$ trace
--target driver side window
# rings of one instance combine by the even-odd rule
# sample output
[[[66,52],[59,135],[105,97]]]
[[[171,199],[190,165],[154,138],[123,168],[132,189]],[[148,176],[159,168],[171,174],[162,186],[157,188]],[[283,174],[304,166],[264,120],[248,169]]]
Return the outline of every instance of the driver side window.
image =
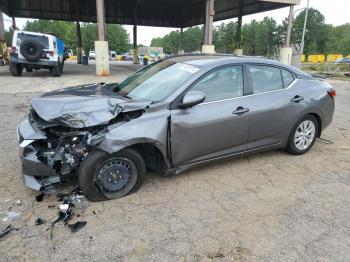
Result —
[[[231,66],[227,67],[221,68],[210,73],[203,78],[192,87],[189,91],[200,91],[205,93],[206,97],[204,102],[209,102],[232,98],[236,97],[243,96],[243,73],[242,66]]]

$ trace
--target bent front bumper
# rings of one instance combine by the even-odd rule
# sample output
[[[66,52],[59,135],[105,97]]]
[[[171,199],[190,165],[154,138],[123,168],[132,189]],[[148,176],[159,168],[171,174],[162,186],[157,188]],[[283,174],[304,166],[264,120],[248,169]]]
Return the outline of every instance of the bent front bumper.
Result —
[[[30,124],[28,119],[24,119],[17,128],[17,133],[19,145],[19,152],[20,160],[22,171],[22,176],[24,185],[32,189],[37,190],[41,190],[54,183],[60,183],[60,178],[51,167],[40,161],[37,156],[37,151],[32,144],[37,140],[46,139],[46,136],[39,130],[35,130]]]

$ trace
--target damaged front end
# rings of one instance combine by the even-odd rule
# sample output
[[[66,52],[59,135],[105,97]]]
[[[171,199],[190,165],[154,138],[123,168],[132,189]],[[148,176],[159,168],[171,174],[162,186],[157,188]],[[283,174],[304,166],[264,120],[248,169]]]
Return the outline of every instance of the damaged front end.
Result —
[[[80,164],[84,159],[88,153],[95,149],[104,139],[105,135],[113,128],[136,117],[142,115],[143,109],[149,104],[136,102],[127,102],[119,98],[111,98],[104,96],[61,96],[45,96],[31,101],[32,107],[29,114],[19,125],[17,129],[22,169],[23,181],[26,187],[36,190],[42,190],[48,188],[53,184],[65,181],[72,175],[75,175],[79,168]]]
[[[35,113],[33,110],[28,117],[18,127],[18,135],[20,151],[20,157],[22,165],[23,182],[28,187],[37,190],[41,190],[51,185],[65,180],[68,175],[74,173],[81,162],[92,148],[94,147],[93,143],[96,142],[94,137],[101,129],[93,130],[75,130],[71,128],[58,125],[39,126],[37,121],[32,117]]]

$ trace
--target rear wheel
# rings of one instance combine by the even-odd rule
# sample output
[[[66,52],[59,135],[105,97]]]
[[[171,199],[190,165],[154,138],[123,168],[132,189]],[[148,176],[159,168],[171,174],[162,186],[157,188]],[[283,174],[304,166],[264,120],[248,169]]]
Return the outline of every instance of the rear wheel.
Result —
[[[59,60],[58,61],[56,66],[51,68],[51,70],[50,70],[53,76],[57,77],[61,76],[62,70],[62,66]]]
[[[315,117],[310,115],[305,116],[297,122],[292,131],[289,138],[288,143],[287,149],[289,153],[296,155],[304,154],[310,150],[315,142],[319,129],[318,123]]]
[[[140,154],[133,150],[129,149],[125,149],[112,155],[102,151],[96,151],[92,152],[85,158],[80,167],[78,180],[80,187],[87,198],[92,201],[99,201],[119,198],[124,196],[139,189],[144,182],[146,170],[144,161]]]
[[[23,70],[23,66],[20,64],[10,62],[9,64],[10,74],[11,72],[12,76],[16,76],[17,77],[22,75]]]

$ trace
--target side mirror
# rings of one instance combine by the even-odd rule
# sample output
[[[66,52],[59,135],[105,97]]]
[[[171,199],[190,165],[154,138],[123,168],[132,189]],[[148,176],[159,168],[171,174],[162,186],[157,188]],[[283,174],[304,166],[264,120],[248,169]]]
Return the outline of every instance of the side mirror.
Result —
[[[184,97],[182,103],[178,106],[181,108],[185,108],[192,107],[203,102],[205,100],[206,96],[203,92],[197,91],[189,91]]]

